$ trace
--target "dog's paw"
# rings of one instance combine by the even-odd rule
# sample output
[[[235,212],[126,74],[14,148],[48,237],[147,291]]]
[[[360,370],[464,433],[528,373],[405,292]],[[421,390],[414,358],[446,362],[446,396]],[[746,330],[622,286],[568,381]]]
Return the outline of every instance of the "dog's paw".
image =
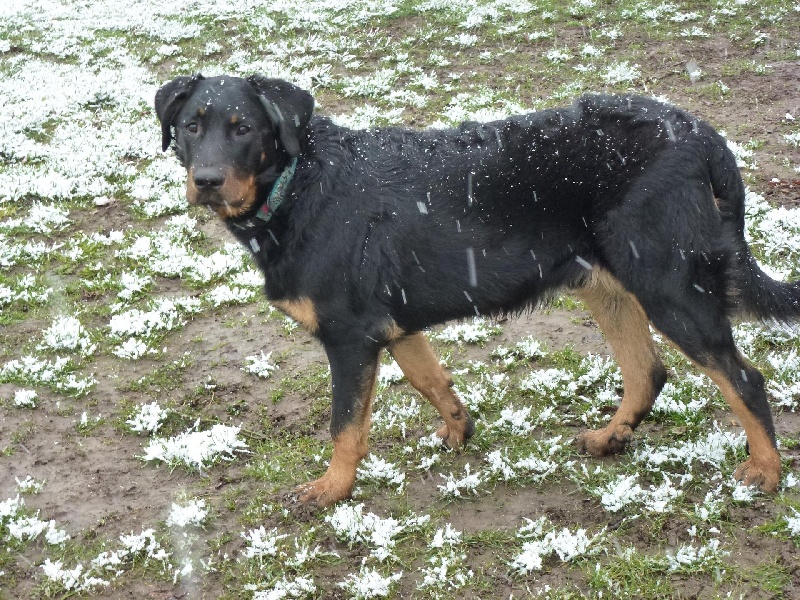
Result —
[[[463,413],[467,416],[462,420],[456,422],[460,425],[464,425],[456,429],[444,424],[435,434],[442,440],[442,444],[446,447],[453,450],[458,450],[462,448],[467,440],[474,434],[475,429],[474,422],[469,414]]]
[[[620,425],[618,426],[609,426],[603,429],[586,431],[580,434],[575,438],[574,442],[580,452],[596,457],[622,453],[633,437],[633,431],[631,427],[626,425]]]
[[[332,477],[327,472],[324,476],[316,480],[297,486],[294,490],[295,501],[302,505],[309,507],[315,506],[321,508],[330,506],[341,500],[349,498],[351,494],[354,482],[340,478]]]
[[[775,493],[781,478],[781,473],[780,460],[757,461],[753,456],[739,465],[736,469],[734,475],[735,479],[747,486],[755,485],[764,493]]]
[[[442,445],[449,449],[456,450],[460,449],[463,445],[464,442],[460,435],[457,434],[450,431],[449,425],[444,425],[436,431],[436,435],[441,441]]]

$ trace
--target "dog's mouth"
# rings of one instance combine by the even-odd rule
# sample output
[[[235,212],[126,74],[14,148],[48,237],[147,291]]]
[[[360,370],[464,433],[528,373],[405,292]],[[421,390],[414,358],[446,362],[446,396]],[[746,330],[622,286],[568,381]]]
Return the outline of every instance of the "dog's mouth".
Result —
[[[190,205],[196,205],[207,206],[224,219],[236,218],[249,212],[256,202],[257,192],[256,177],[252,175],[242,175],[234,172],[230,169],[220,169],[212,176],[190,167],[187,172],[187,183],[186,196]]]

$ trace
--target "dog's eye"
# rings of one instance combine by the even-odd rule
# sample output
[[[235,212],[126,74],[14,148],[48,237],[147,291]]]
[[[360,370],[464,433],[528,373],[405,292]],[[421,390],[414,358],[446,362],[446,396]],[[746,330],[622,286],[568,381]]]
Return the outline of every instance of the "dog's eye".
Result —
[[[186,125],[187,132],[188,131],[191,133],[197,133],[198,129],[198,125],[194,122],[191,122]]]
[[[249,126],[245,125],[241,125],[237,128],[236,133],[237,135],[241,136],[245,135],[250,132],[251,128]]]

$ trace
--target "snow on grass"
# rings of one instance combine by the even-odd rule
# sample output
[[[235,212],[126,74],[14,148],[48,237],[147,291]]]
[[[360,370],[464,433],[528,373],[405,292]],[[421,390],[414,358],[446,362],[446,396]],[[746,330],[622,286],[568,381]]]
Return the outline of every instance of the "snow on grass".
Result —
[[[18,407],[35,408],[36,404],[37,392],[34,390],[20,389],[15,391],[12,403]]]
[[[738,143],[728,138],[726,132],[722,131],[719,131],[720,135],[726,138],[726,142],[728,147],[734,155],[736,160],[737,166],[741,168],[752,169],[756,169],[757,168],[751,143]]]
[[[247,546],[244,552],[245,558],[260,558],[277,556],[279,551],[279,542],[288,537],[288,534],[278,534],[276,527],[268,531],[262,526],[257,529],[251,530],[242,536],[245,540]]]
[[[119,282],[120,290],[117,296],[124,301],[129,301],[140,294],[152,284],[153,279],[150,275],[131,272],[123,272],[119,277]]]
[[[572,56],[571,52],[565,48],[553,48],[544,53],[544,56],[549,62],[557,64],[563,63],[571,60]]]
[[[50,327],[44,330],[42,334],[43,340],[38,349],[63,350],[75,351],[84,356],[92,355],[97,347],[91,340],[88,331],[75,316],[60,316],[54,320]]]
[[[116,347],[114,348],[113,353],[116,357],[132,360],[137,360],[149,354],[157,354],[156,350],[152,348],[146,343],[140,340],[133,338],[128,338]]]
[[[156,538],[154,529],[147,529],[138,534],[124,534],[118,537],[119,550],[104,551],[89,561],[88,567],[80,563],[72,568],[65,568],[62,560],[53,561],[47,557],[41,567],[45,580],[44,587],[54,593],[73,592],[95,592],[100,588],[109,586],[116,579],[120,577],[138,561],[148,564],[155,564],[157,569],[163,574],[169,573],[173,568],[169,561],[170,555]]]
[[[407,430],[409,423],[419,419],[421,407],[416,398],[412,397],[403,397],[387,402],[381,403],[381,407],[374,412],[372,416],[372,428],[376,431],[398,431],[403,438],[407,438]]]
[[[593,491],[593,493],[600,496],[601,503],[606,510],[614,513],[633,504],[640,505],[643,510],[647,512],[661,513],[670,512],[672,503],[683,494],[682,490],[674,487],[670,479],[664,474],[664,480],[659,486],[651,485],[646,489],[641,487],[638,482],[639,475],[619,475],[617,479]]]
[[[644,465],[650,469],[658,469],[668,465],[680,465],[690,468],[695,463],[700,463],[720,468],[732,452],[744,447],[746,440],[745,432],[734,433],[721,430],[719,423],[713,422],[711,431],[693,441],[678,442],[669,446],[654,446],[644,443],[641,448],[636,450],[633,455],[633,460]]]
[[[18,492],[24,494],[38,494],[44,487],[44,482],[38,482],[29,475],[28,474],[24,480],[20,480],[19,478],[15,477]]]
[[[51,296],[52,292],[52,288],[42,286],[33,274],[27,274],[11,282],[11,286],[0,284],[0,313],[3,307],[15,303],[41,305],[46,303]],[[0,267],[9,267],[13,265],[13,262],[4,264],[2,253],[2,235],[0,235]]]
[[[711,404],[710,394],[698,396],[696,392],[697,388],[693,386],[689,387],[688,394],[686,383],[691,381],[691,374],[682,374],[683,379],[679,382],[667,382],[662,389],[654,404],[653,409],[655,413],[669,413],[685,415],[694,415]]]
[[[371,482],[376,483],[382,486],[389,487],[399,494],[404,491],[406,482],[405,474],[394,464],[376,456],[374,454],[370,454],[362,461],[357,470],[358,480],[364,482]]]
[[[296,536],[292,536],[286,533],[279,533],[278,527],[267,530],[264,525],[241,534],[246,546],[242,554],[245,559],[252,562],[264,573],[280,573],[281,577],[271,581],[267,580],[258,585],[246,585],[245,589],[255,592],[255,596],[260,598],[307,597],[305,592],[309,589],[317,589],[312,579],[307,571],[317,562],[339,558],[336,552],[323,550],[319,545],[311,546],[317,529],[311,528],[306,533]],[[287,578],[286,571],[296,574],[296,578],[292,579]],[[285,592],[290,595],[271,595]]]
[[[541,370],[534,370],[528,376],[521,380],[519,386],[521,390],[531,392],[540,398],[552,399],[553,400],[574,397],[578,389],[578,384],[571,371],[561,368],[549,368]]]
[[[52,545],[62,545],[71,538],[64,530],[56,528],[54,520],[44,521],[38,518],[38,516],[31,517],[23,517],[9,521],[6,525],[9,539],[21,541],[36,539],[39,535],[44,534],[44,538],[47,544]]]
[[[200,312],[200,301],[196,298],[184,297],[182,298],[160,298],[150,302],[152,307],[149,311],[135,308],[113,315],[109,323],[109,335],[120,342],[112,351],[116,356],[135,360],[146,354],[154,354],[158,351],[150,345],[154,340],[155,336],[178,328],[184,325],[183,316]]]
[[[41,566],[46,581],[45,586],[48,587],[47,582],[57,584],[64,592],[75,592],[94,591],[101,587],[109,586],[110,582],[99,577],[95,577],[84,572],[84,566],[79,564],[72,569],[65,569],[63,561],[57,560],[52,562],[48,557]]]
[[[111,98],[116,105],[126,103],[125,92],[131,83],[138,86],[138,97],[133,103],[137,109],[148,105],[153,88],[139,83],[150,78],[142,69],[89,68],[82,66],[31,61],[13,79],[14,90],[0,88],[0,96],[11,103],[9,112],[29,110],[14,129],[20,135],[27,129],[37,131],[54,115],[61,117],[44,143],[26,137],[19,147],[12,147],[12,153],[19,161],[13,169],[0,172],[0,201],[27,196],[58,201],[72,197],[86,197],[111,196],[121,190],[108,180],[135,174],[134,166],[126,158],[155,156],[149,124],[135,115],[121,111],[103,123],[104,135],[86,135],[93,127],[96,102]],[[45,90],[38,83],[43,76],[51,83]]]
[[[722,558],[730,554],[729,552],[722,549],[720,540],[716,539],[712,539],[702,545],[696,546],[692,544],[687,544],[679,546],[674,554],[667,554],[667,561],[669,570],[675,572],[691,572],[706,569],[718,565]]]
[[[358,96],[368,98],[379,98],[390,92],[394,87],[399,75],[395,69],[383,69],[366,76],[356,76],[343,81],[343,92],[345,96]]]
[[[400,124],[403,111],[402,107],[391,110],[387,110],[370,104],[364,104],[354,109],[351,113],[338,115],[333,116],[332,120],[338,125],[354,129],[371,129],[383,125]]]
[[[92,376],[80,377],[72,372],[74,367],[70,359],[63,357],[57,357],[52,361],[41,359],[31,355],[25,355],[18,359],[14,359],[8,362],[0,368],[0,383],[7,382],[14,382],[24,385],[45,385],[60,391],[78,396],[86,395],[94,386],[97,380]]]
[[[157,433],[169,413],[169,410],[161,408],[157,402],[152,402],[140,406],[126,422],[132,432],[152,434]]]
[[[549,354],[545,344],[528,335],[517,342],[513,348],[508,348],[504,346],[498,346],[492,351],[492,356],[499,358],[505,366],[509,366],[516,360],[533,360],[543,358]]]
[[[193,284],[206,284],[226,276],[235,274],[247,268],[249,259],[247,252],[239,243],[224,243],[221,248],[207,255],[196,252],[190,243],[200,235],[197,230],[197,220],[187,215],[176,215],[169,218],[162,228],[149,233],[136,236],[129,245],[117,251],[117,257],[133,261],[138,265],[140,270],[167,277],[180,277]]]
[[[788,354],[777,352],[772,352],[767,355],[766,360],[775,371],[774,377],[768,381],[767,388],[776,406],[795,411],[800,405],[800,357],[795,349],[791,349]]]
[[[259,271],[245,266],[242,270],[234,273],[230,278],[231,283],[235,285],[235,286],[256,288],[260,291],[262,290],[264,283],[264,275]]]
[[[245,588],[253,592],[252,600],[281,600],[287,598],[300,598],[315,597],[318,590],[316,585],[311,577],[301,575],[289,580],[284,575],[267,590],[261,590],[254,586],[245,586]]]
[[[393,551],[397,542],[397,538],[401,533],[418,528],[430,520],[430,516],[426,515],[420,517],[410,516],[404,519],[397,519],[392,517],[382,518],[370,512],[364,514],[364,503],[354,505],[348,504],[341,504],[336,506],[331,514],[325,517],[325,521],[330,524],[337,538],[352,545],[357,544],[363,544],[370,548],[370,555],[379,561],[383,562],[393,557]]]
[[[800,245],[798,241],[800,234],[800,211],[781,206],[767,210],[759,219],[755,219],[748,225],[752,235],[757,238],[754,246],[762,251],[772,267],[783,268],[790,272],[795,272],[795,265],[800,254]]]
[[[459,93],[451,100],[441,115],[442,119],[432,124],[432,128],[440,128],[457,125],[465,121],[474,121],[487,122],[507,117],[513,114],[528,112],[524,106],[514,101],[500,96],[497,92],[487,88],[482,88],[480,94],[472,93]]]
[[[279,369],[279,365],[270,362],[272,352],[266,353],[265,355],[263,351],[256,355],[245,357],[245,364],[242,368],[243,371],[253,374],[264,379],[268,379],[275,371]]]
[[[246,304],[256,298],[257,294],[256,290],[235,286],[232,287],[227,284],[222,284],[203,295],[204,300],[214,307],[226,305]]]
[[[10,244],[2,234],[0,234],[0,266],[14,266],[19,264],[26,265],[35,264],[50,258],[60,251],[63,246],[62,242],[54,242],[48,245],[47,243],[33,239],[27,239],[19,244]]]
[[[753,486],[748,486],[738,481],[734,481],[731,496],[732,500],[744,504],[749,504],[762,492]]]
[[[480,372],[479,379],[457,385],[455,389],[456,393],[470,413],[479,414],[486,410],[504,405],[509,391],[507,384],[508,376],[502,373],[490,374],[486,372]]]
[[[382,364],[380,367],[377,379],[379,387],[384,388],[389,386],[390,384],[399,382],[403,379],[404,375],[403,371],[399,366],[396,361],[392,360],[389,364]]]
[[[145,461],[159,461],[164,462],[172,466],[181,465],[200,471],[222,460],[233,460],[236,452],[246,452],[248,445],[239,437],[240,427],[215,424],[210,429],[201,431],[191,430],[170,438],[155,438],[150,441],[141,458]]]
[[[571,532],[568,528],[555,529],[545,516],[535,521],[526,518],[527,524],[518,530],[517,536],[524,540],[521,550],[510,563],[511,568],[518,573],[525,574],[541,570],[545,559],[554,554],[563,562],[568,562],[596,554],[602,551],[601,543],[606,538],[604,529],[590,537],[583,527]]]
[[[793,516],[784,516],[786,523],[786,528],[789,533],[789,535],[796,538],[800,541],[800,512],[792,507],[791,510]]]
[[[0,231],[4,230],[19,229],[36,233],[45,234],[49,234],[66,228],[70,221],[68,217],[68,211],[55,205],[44,205],[38,201],[33,203],[26,217],[17,219],[8,219],[4,221],[0,221]]]
[[[0,502],[0,523],[5,524],[18,516],[25,504],[24,500],[18,495],[14,498],[10,498],[4,501]]]
[[[642,75],[639,65],[635,64],[631,65],[629,61],[623,61],[613,64],[607,68],[601,75],[604,82],[609,85],[617,85],[623,83],[631,83],[640,79]]]
[[[696,516],[704,521],[709,521],[718,519],[727,504],[727,499],[722,495],[723,486],[719,485],[714,489],[707,492],[702,503],[695,505],[694,510]]]
[[[15,498],[0,502],[0,532],[4,533],[5,541],[10,542],[14,541],[21,542],[33,540],[44,534],[43,538],[48,545],[60,546],[70,539],[69,535],[63,530],[57,528],[54,520],[45,521],[40,519],[38,511],[33,515],[27,516],[24,509],[25,505],[24,501],[18,494]],[[18,482],[18,489],[23,488],[37,492],[42,488],[29,478],[22,482]]]
[[[461,497],[467,493],[471,493],[473,495],[477,494],[477,489],[484,481],[482,471],[471,472],[470,464],[466,463],[464,467],[464,476],[459,478],[451,473],[448,475],[440,475],[445,479],[445,483],[437,486],[444,497],[455,498]]]
[[[559,464],[554,461],[532,454],[522,458],[514,460],[510,459],[504,451],[496,450],[489,453],[486,457],[489,480],[501,480],[507,482],[518,480],[523,480],[538,483],[557,470]]]
[[[358,573],[352,573],[337,585],[346,591],[355,600],[366,600],[374,598],[381,598],[388,597],[393,590],[396,584],[402,577],[402,571],[388,576],[382,575],[378,570],[369,568],[362,565]]]
[[[466,564],[467,555],[464,551],[461,532],[455,530],[449,522],[442,527],[438,528],[428,545],[429,555],[426,566],[421,569],[422,580],[417,584],[417,589],[429,591],[435,597],[439,597],[437,593],[452,595],[473,579],[474,573]]]
[[[490,425],[491,427],[507,431],[512,435],[519,436],[527,435],[533,431],[535,424],[530,421],[532,407],[526,406],[517,410],[511,406],[502,410],[499,418]],[[537,424],[544,414],[544,421],[552,411],[545,411],[538,416]]]
[[[26,514],[24,500],[18,495],[0,503],[0,535],[11,551],[12,545],[20,545],[41,537],[48,546],[62,549],[70,537],[64,530],[57,528],[54,520],[45,521],[39,518],[38,511],[30,516]],[[42,488],[28,478],[23,482],[18,482],[18,487],[37,491]]]
[[[109,325],[109,333],[112,337],[121,338],[127,336],[149,337],[158,332],[169,331],[182,325],[181,315],[185,312],[194,312],[198,309],[196,299],[186,297],[181,299],[165,298],[158,299],[152,302],[153,309],[147,311],[132,309],[112,316]]]

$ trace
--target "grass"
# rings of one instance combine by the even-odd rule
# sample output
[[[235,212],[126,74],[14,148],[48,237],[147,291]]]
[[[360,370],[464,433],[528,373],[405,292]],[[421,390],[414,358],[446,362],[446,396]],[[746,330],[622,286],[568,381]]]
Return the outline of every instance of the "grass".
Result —
[[[470,321],[437,328],[428,334],[478,423],[477,435],[461,453],[431,445],[436,413],[404,380],[387,381],[378,388],[368,457],[352,501],[312,515],[298,510],[286,496],[294,485],[323,474],[331,453],[327,430],[330,410],[329,370],[313,340],[260,297],[261,282],[246,254],[222,235],[211,217],[183,202],[184,175],[171,154],[163,154],[151,102],[158,83],[178,74],[262,71],[312,89],[320,110],[344,124],[442,126],[567,103],[583,91],[632,91],[670,97],[725,129],[757,162],[743,173],[754,191],[765,196],[774,169],[789,181],[800,166],[796,123],[784,117],[784,102],[767,121],[756,111],[770,85],[779,90],[781,64],[797,59],[800,9],[795,2],[605,2],[401,1],[393,5],[362,0],[174,9],[104,0],[92,12],[67,3],[68,12],[53,13],[56,7],[7,7],[0,22],[0,132],[0,467],[4,473],[46,482],[36,494],[0,477],[0,539],[14,551],[0,555],[0,597],[85,597],[96,593],[146,595],[171,587],[176,595],[235,598],[314,597],[412,597],[664,598],[706,595],[789,597],[796,584],[798,538],[787,525],[799,507],[797,478],[798,342],[793,332],[743,325],[736,327],[741,348],[769,378],[788,475],[776,498],[753,497],[733,483],[732,472],[746,454],[739,430],[715,388],[668,346],[661,348],[670,382],[633,446],[619,458],[596,460],[579,456],[570,441],[578,431],[606,423],[622,392],[618,371],[605,355],[589,355],[583,305],[564,295],[543,310],[562,329],[555,338],[533,337],[516,322]],[[796,210],[779,211],[755,195],[747,202],[750,244],[761,262],[792,277],[800,275]],[[246,448],[196,468],[139,459],[154,439],[171,440],[216,426],[235,427]],[[199,497],[212,509],[203,526],[168,527],[170,506]],[[70,532],[66,542],[13,536],[34,515]],[[60,317],[75,317],[85,329],[87,343],[70,345],[50,330]],[[134,431],[129,422],[151,403],[165,411],[157,431]],[[548,544],[540,567],[524,572],[512,565],[532,543]],[[269,354],[273,367],[260,376],[243,370],[249,358]],[[591,536],[604,531],[594,547],[572,557],[582,527]],[[14,405],[17,390],[36,390],[36,408]],[[91,564],[104,552],[118,552],[114,569]],[[544,515],[547,525],[535,536],[526,526]]]

